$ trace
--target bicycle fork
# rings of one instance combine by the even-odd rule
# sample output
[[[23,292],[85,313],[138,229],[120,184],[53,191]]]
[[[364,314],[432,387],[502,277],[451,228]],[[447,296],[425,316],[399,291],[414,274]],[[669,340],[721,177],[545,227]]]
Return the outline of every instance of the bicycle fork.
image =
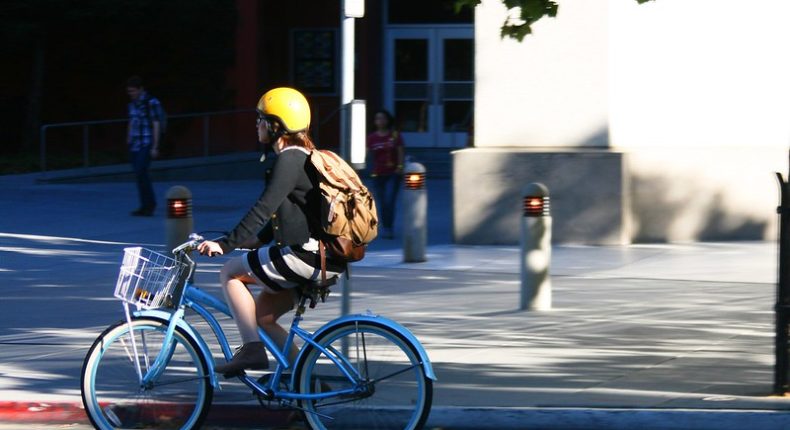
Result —
[[[150,386],[152,382],[160,376],[175,349],[173,337],[177,323],[183,318],[184,312],[184,307],[179,307],[170,317],[161,348],[154,362],[150,363],[147,343],[145,340],[145,333],[141,330],[141,336],[143,352],[143,358],[145,366],[145,373],[141,365],[140,354],[134,333],[131,315],[128,304],[124,303],[125,314],[129,328],[129,334],[133,357],[130,357],[134,362],[138,378],[138,382],[141,388],[146,388]]]

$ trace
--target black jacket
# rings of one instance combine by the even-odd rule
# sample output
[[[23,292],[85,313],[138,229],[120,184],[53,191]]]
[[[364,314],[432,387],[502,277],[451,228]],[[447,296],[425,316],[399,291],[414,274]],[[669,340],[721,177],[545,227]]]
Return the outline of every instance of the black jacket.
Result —
[[[311,237],[318,238],[320,233],[320,201],[321,197],[315,169],[310,162],[307,154],[293,147],[280,153],[273,167],[271,178],[264,191],[255,204],[229,234],[218,242],[226,254],[255,234],[264,244],[274,240],[277,246],[298,246],[307,242]]]

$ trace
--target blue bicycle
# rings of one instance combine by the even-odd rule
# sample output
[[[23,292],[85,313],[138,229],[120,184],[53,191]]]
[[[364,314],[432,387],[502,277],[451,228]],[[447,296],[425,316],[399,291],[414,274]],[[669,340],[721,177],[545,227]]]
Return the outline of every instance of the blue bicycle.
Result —
[[[208,345],[195,328],[184,318],[185,310],[192,310],[204,320],[217,340],[225,360],[231,360],[232,352],[222,328],[210,308],[230,316],[228,305],[194,286],[190,280],[197,265],[189,256],[204,239],[193,234],[188,241],[173,250],[173,258],[139,247],[126,249],[115,293],[122,300],[126,318],[107,328],[92,345],[83,364],[81,386],[84,407],[93,425],[99,429],[190,429],[199,428],[206,417],[219,382],[214,372],[214,359]],[[434,373],[427,354],[416,338],[403,326],[384,317],[372,315],[349,315],[331,321],[312,333],[299,327],[306,309],[327,298],[333,279],[325,284],[310,282],[298,287],[300,297],[285,346],[300,338],[302,346],[295,362],[260,329],[260,336],[277,363],[272,373],[259,378],[244,373],[239,377],[264,404],[268,401],[300,411],[309,427],[315,429],[419,429],[424,425],[431,407]]]

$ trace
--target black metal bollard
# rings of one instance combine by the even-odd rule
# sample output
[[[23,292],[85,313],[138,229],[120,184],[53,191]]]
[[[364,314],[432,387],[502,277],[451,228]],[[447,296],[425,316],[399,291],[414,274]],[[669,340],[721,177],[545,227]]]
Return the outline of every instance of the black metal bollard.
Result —
[[[775,309],[775,358],[774,381],[774,393],[780,395],[788,393],[788,374],[790,361],[788,359],[788,342],[790,338],[788,330],[790,307],[790,268],[788,258],[790,258],[790,183],[786,182],[781,173],[776,173],[780,188],[780,205],[777,210],[780,217],[779,234],[778,280]]]

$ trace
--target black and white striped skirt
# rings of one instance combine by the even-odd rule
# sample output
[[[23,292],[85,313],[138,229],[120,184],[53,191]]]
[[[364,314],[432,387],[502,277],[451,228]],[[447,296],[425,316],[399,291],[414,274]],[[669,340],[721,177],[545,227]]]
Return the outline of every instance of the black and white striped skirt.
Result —
[[[307,280],[317,280],[321,277],[320,255],[316,252],[308,251],[298,247],[281,246],[270,246],[247,252],[244,261],[250,275],[257,279],[266,292],[273,293],[296,287]],[[326,263],[326,272],[327,279],[340,274],[345,270],[345,265],[327,258]]]

